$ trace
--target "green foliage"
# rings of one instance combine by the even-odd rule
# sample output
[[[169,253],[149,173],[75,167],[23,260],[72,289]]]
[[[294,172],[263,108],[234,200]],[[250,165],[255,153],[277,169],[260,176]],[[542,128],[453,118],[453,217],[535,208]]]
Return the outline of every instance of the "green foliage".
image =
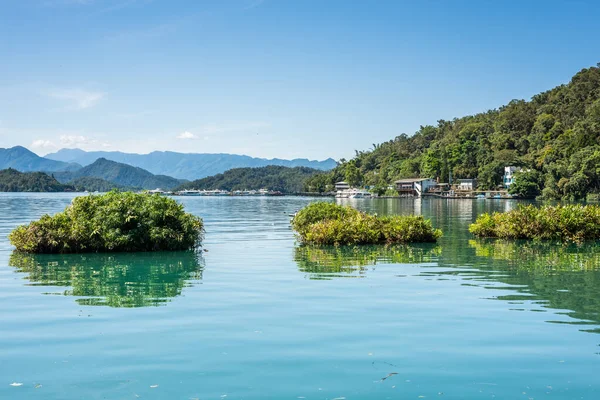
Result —
[[[256,168],[237,168],[229,170],[224,173],[201,179],[181,185],[176,190],[194,189],[201,190],[210,190],[217,189],[230,191],[237,190],[254,190],[265,189],[287,193],[299,193],[304,191],[305,183],[306,179],[312,176],[318,176],[321,171],[305,167],[298,167],[292,168],[280,166],[267,166]]]
[[[342,206],[331,203],[317,202],[310,205],[299,211],[292,221],[292,227],[297,231],[301,241],[306,244],[325,245],[353,245],[389,243],[435,242],[441,235],[441,231],[433,228],[430,221],[425,219],[421,216],[392,216],[380,217],[361,212],[348,206]]]
[[[476,222],[470,225],[469,231],[475,235],[481,237],[511,239],[524,239],[557,240],[568,242],[580,242],[586,240],[600,239],[600,206],[594,205],[565,205],[537,207],[529,204],[504,213],[483,214],[477,218]]]
[[[77,197],[64,211],[53,216],[45,215],[39,220],[17,228],[9,235],[10,242],[20,251],[30,253],[72,253],[95,252],[174,251],[191,249],[197,247],[202,239],[203,231],[203,219],[184,212],[183,206],[172,199],[158,195],[138,194],[127,192],[111,192],[104,195],[96,195]]]
[[[439,177],[441,182],[447,182],[450,173],[453,178],[477,178],[482,189],[495,189],[502,181],[503,167],[514,165],[539,172],[538,189],[528,183],[526,190],[518,190],[528,195],[539,190],[544,197],[555,199],[583,199],[590,193],[600,193],[600,138],[600,66],[581,70],[570,82],[535,96],[530,101],[514,100],[501,108],[465,117],[438,121],[437,126],[423,126],[411,136],[403,134],[390,141],[374,145],[372,150],[357,152],[356,157],[348,161],[342,160],[336,168],[327,174],[329,184],[350,178],[370,186],[387,186],[396,179],[416,177],[433,178]]]
[[[112,190],[128,191],[135,190],[141,190],[141,188],[125,186],[110,182],[100,178],[85,177],[81,177],[73,180],[68,183],[75,187],[77,191],[102,192],[108,192]]]
[[[22,173],[14,169],[9,168],[5,170],[0,170],[0,192],[56,192],[75,191],[75,187],[71,185],[64,185],[60,183],[53,177],[41,172],[34,172]]]
[[[542,177],[540,172],[533,170],[517,172],[514,175],[514,180],[509,189],[509,193],[521,198],[534,198],[540,195],[541,191]]]

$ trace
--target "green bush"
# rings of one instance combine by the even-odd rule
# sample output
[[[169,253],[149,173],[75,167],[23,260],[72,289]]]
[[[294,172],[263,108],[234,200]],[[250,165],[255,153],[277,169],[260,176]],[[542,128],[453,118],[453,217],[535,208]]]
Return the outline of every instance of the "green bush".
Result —
[[[319,202],[310,205],[299,211],[292,221],[292,226],[298,233],[300,239],[303,243],[319,245],[346,245],[419,242],[435,242],[442,234],[440,230],[433,228],[430,221],[425,219],[421,216],[399,216],[381,217],[360,212],[348,206],[342,206],[331,203]]]
[[[514,210],[504,213],[483,214],[469,227],[469,231],[475,235],[481,237],[512,239],[527,239],[554,240],[578,242],[600,238],[600,206],[592,205],[565,205],[536,207],[532,205],[521,206]]]
[[[45,215],[39,220],[17,228],[9,235],[10,242],[20,251],[30,253],[64,253],[109,252],[160,251],[175,251],[191,249],[199,245],[203,235],[203,222],[201,218],[185,213],[183,207],[173,199],[157,195],[139,194],[128,192],[112,192],[102,195],[92,195],[75,198],[72,203],[64,211],[53,216]]]

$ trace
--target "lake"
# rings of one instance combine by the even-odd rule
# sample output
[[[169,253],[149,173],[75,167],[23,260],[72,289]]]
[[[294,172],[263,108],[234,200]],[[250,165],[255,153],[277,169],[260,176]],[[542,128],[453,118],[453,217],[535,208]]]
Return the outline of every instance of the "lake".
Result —
[[[377,214],[423,214],[445,233],[439,243],[407,246],[319,249],[298,247],[289,225],[289,215],[315,199],[287,197],[178,197],[188,211],[203,217],[206,224],[205,252],[40,256],[14,254],[6,236],[15,226],[63,209],[75,197],[71,194],[0,194],[0,399],[362,399],[600,399],[600,246],[595,243],[573,246],[473,240],[467,226],[483,211],[510,210],[517,202],[501,200],[375,199],[338,200]]]

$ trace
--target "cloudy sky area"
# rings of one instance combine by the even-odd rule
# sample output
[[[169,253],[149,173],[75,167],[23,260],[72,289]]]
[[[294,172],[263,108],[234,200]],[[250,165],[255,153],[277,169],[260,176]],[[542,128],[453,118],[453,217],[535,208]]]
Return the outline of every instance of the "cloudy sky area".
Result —
[[[356,149],[363,150],[403,133],[412,134],[419,126],[500,106],[514,98],[530,98],[533,94],[567,81],[577,70],[600,62],[600,43],[597,39],[600,2],[591,1],[452,1],[224,0],[0,0],[0,147],[23,145],[42,155],[64,147],[145,153],[155,150],[247,154],[252,156],[314,159],[351,157]]]

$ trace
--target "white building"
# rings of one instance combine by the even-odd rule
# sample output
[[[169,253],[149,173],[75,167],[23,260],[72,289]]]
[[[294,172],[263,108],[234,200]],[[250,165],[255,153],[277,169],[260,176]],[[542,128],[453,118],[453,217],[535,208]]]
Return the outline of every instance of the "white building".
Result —
[[[411,194],[419,196],[426,192],[431,188],[436,186],[437,182],[433,179],[427,178],[415,178],[411,179],[405,179],[399,180],[395,182],[396,190],[401,194]]]
[[[472,191],[476,189],[477,185],[477,180],[475,179],[458,179],[458,185],[457,190],[464,191]]]
[[[350,189],[350,185],[346,182],[342,181],[335,183],[335,187],[336,191],[341,191]]]
[[[514,176],[515,172],[521,172],[523,168],[512,166],[505,166],[504,171],[503,184],[507,189],[514,181]]]

